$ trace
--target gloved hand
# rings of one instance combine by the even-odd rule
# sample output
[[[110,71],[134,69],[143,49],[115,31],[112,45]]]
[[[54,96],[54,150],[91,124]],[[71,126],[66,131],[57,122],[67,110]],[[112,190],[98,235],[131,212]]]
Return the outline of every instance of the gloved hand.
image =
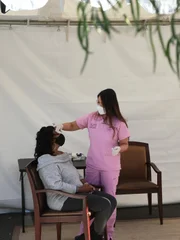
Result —
[[[55,127],[55,131],[60,134],[61,133],[63,128],[63,124],[56,125],[54,124],[52,125]]]
[[[117,147],[112,148],[112,155],[115,156],[119,154],[120,153],[121,147],[119,146],[115,146]]]

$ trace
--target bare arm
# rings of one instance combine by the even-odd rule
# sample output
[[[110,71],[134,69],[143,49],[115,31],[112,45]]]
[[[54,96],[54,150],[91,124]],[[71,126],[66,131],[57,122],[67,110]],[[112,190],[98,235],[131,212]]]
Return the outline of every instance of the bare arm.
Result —
[[[129,138],[125,138],[127,139],[120,140],[119,144],[121,148],[120,152],[122,152],[120,153],[124,152],[128,150],[128,146],[130,146],[128,144]]]
[[[63,126],[62,130],[67,131],[75,131],[80,129],[77,124],[76,121],[72,121],[74,122],[64,123],[62,124]]]

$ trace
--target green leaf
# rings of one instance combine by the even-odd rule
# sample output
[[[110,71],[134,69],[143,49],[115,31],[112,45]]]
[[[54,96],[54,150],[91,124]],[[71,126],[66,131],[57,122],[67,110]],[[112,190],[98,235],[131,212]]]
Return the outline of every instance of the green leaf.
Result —
[[[178,43],[177,42],[176,49],[176,58],[177,62],[176,60],[177,74],[178,78],[180,79],[180,44]]]
[[[141,20],[140,19],[140,9],[138,0],[136,0],[136,4],[137,16],[137,21]]]
[[[90,25],[94,26],[96,29],[101,28],[103,32],[105,32],[110,38],[113,31],[117,33],[120,33],[112,24],[107,14],[103,9],[100,2],[100,10],[92,7],[90,10],[90,24],[88,20],[89,13],[87,9],[89,2],[82,2],[80,1],[77,6],[77,12],[78,20],[77,33],[80,45],[85,53],[85,57],[81,71],[81,74],[83,72],[88,60],[89,54],[91,54],[90,50],[89,41]],[[177,0],[177,7],[175,13],[172,15],[170,25],[171,35],[167,42],[165,40],[162,33],[161,24],[161,15],[159,14],[159,10],[156,4],[156,0],[150,0],[150,1],[155,9],[156,13],[156,17],[152,24],[155,24],[155,33],[158,34],[159,41],[165,57],[166,57],[170,66],[172,70],[178,77],[180,80],[180,34],[176,32],[176,25],[178,20],[175,19],[175,14],[179,11],[180,7],[180,0]],[[132,24],[128,17],[124,14],[121,14],[124,18],[125,23],[129,26],[133,26],[136,31],[136,35],[145,30],[145,25],[140,23],[140,15],[141,17],[139,1],[137,0],[130,0],[130,7],[132,18],[135,24]],[[149,35],[148,35],[150,42],[152,50],[153,58],[153,67],[154,73],[156,70],[157,58],[153,35],[154,32],[150,23],[149,26]],[[116,12],[122,8],[122,1],[119,0],[115,6],[112,5],[111,0],[107,0],[112,7],[112,11]],[[172,46],[175,46],[175,61],[174,63],[171,57],[171,50]]]
[[[103,10],[101,3],[99,3],[100,5],[100,10],[103,20],[103,21],[102,23],[99,18],[98,21],[100,21],[102,26],[103,26],[104,31],[106,32],[109,37],[110,37],[111,33],[110,32],[110,22],[108,18]]]
[[[166,56],[168,60],[170,66],[173,72],[177,74],[176,70],[174,69],[173,62],[172,62],[170,50],[171,44],[174,44],[174,37],[171,37],[168,41],[166,49]]]
[[[132,25],[129,19],[126,14],[123,14],[124,20],[125,21],[127,25]]]
[[[159,9],[156,4],[156,1],[154,0],[150,0],[150,1],[153,6],[155,10],[157,15],[159,15]]]
[[[149,37],[152,50],[153,56],[153,70],[155,73],[156,69],[157,62],[156,59],[157,59],[155,47],[153,37],[152,25],[149,25]]]

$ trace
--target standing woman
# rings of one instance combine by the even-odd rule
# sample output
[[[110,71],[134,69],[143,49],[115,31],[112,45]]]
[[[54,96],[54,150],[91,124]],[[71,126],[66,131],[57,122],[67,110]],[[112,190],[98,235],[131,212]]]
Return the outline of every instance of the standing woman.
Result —
[[[115,91],[111,89],[105,89],[98,94],[97,99],[97,112],[91,113],[79,118],[75,121],[61,124],[56,127],[56,131],[58,132],[62,130],[67,131],[74,131],[87,128],[89,133],[90,145],[89,150],[87,155],[86,166],[86,174],[85,178],[88,183],[94,185],[101,185],[106,193],[116,196],[116,187],[118,183],[119,176],[121,167],[120,160],[120,154],[128,149],[128,140],[130,136],[126,121],[122,115],[120,110]],[[108,234],[108,240],[113,240],[114,225],[116,220],[116,210],[115,210],[108,222],[107,226]]]

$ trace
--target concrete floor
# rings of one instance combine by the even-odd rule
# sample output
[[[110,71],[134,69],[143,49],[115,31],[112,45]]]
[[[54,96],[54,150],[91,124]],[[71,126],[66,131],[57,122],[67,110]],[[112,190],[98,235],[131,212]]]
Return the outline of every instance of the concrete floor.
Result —
[[[8,214],[0,214],[0,240],[12,240],[12,236],[13,230],[15,226],[20,226],[21,224],[21,213],[12,213]],[[153,207],[153,211],[152,216],[148,216],[148,207],[139,207],[135,208],[126,208],[118,209],[118,214],[117,219],[120,220],[145,219],[152,218],[158,218],[158,211],[157,207]],[[164,205],[164,218],[171,218],[180,217],[180,203],[178,204],[168,205]],[[25,222],[26,220],[26,225],[28,226],[33,224],[33,214],[27,214],[26,217]]]

